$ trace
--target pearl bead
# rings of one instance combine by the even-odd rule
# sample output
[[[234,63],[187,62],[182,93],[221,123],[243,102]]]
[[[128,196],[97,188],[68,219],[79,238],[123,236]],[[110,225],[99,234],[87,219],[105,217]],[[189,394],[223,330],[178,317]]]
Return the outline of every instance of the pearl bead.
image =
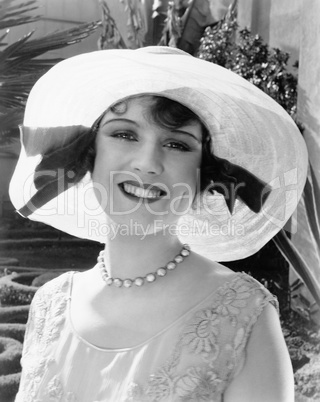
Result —
[[[161,267],[162,268],[159,268],[156,272],[158,276],[162,277],[166,275],[167,271],[166,269]]]
[[[106,281],[107,279],[111,279],[107,276],[109,275],[105,272],[102,273],[102,278]]]
[[[183,259],[182,255],[179,255],[175,257],[174,260],[176,263],[180,263],[184,260]]]
[[[144,283],[144,279],[140,277],[138,277],[134,280],[134,284],[139,287],[143,285]]]
[[[123,286],[127,288],[131,287],[133,283],[132,280],[128,279],[127,279],[123,281]]]
[[[117,278],[116,277],[113,281],[114,285],[118,287],[121,287],[123,285],[123,281],[121,279]]]
[[[109,286],[113,284],[114,281],[113,278],[108,278],[107,276],[106,282],[108,286],[109,284]]]
[[[187,257],[190,253],[190,248],[188,245],[184,245],[180,253],[174,259],[174,260],[169,262],[166,267],[162,267],[158,268],[156,272],[147,274],[145,278],[139,277],[132,279],[128,279],[122,280],[119,278],[115,278],[109,277],[104,261],[104,251],[100,251],[98,258],[97,257],[98,262],[97,266],[100,271],[102,278],[109,286],[113,285],[120,288],[121,287],[130,288],[133,284],[139,287],[141,287],[146,281],[150,283],[154,282],[158,277],[164,277],[167,273],[168,270],[172,270],[176,268],[177,264],[182,263],[185,257]]]
[[[176,268],[176,263],[174,262],[169,262],[166,267],[167,267],[168,270],[172,270]]]
[[[156,276],[152,273],[150,273],[146,275],[146,280],[151,283],[152,281],[153,283],[156,279]]]

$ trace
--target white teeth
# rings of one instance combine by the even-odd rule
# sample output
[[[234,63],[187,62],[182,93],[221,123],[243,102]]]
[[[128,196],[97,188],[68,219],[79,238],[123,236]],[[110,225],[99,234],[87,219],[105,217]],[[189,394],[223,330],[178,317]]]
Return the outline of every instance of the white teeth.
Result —
[[[158,190],[144,189],[130,184],[124,183],[123,187],[124,187],[125,192],[126,192],[140,198],[146,198],[150,199],[152,198],[156,198],[160,197],[160,191]]]

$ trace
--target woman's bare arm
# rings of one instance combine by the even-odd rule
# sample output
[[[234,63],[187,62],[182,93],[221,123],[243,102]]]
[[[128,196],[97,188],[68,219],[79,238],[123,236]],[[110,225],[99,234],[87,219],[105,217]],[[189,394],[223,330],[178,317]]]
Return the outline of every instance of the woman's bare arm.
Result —
[[[231,383],[224,395],[224,402],[294,402],[294,380],[291,362],[281,329],[279,319],[275,308],[269,304],[263,311],[253,329],[247,346],[246,362],[241,372]]]

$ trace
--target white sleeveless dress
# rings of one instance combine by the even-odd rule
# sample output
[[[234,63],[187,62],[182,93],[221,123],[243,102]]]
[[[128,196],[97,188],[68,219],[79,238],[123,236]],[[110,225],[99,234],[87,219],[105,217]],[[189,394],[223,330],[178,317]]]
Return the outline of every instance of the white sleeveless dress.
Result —
[[[278,309],[278,305],[274,296],[256,280],[244,273],[235,273],[229,281],[207,296],[203,300],[174,322],[146,341],[134,347],[119,349],[105,349],[94,346],[78,335],[73,327],[70,317],[70,305],[74,272],[67,272],[47,283],[37,291],[31,305],[21,362],[23,368],[19,390],[15,402],[175,402],[200,401],[221,402],[225,390],[232,379],[240,372],[245,360],[247,342],[253,327],[265,306],[270,302]]]

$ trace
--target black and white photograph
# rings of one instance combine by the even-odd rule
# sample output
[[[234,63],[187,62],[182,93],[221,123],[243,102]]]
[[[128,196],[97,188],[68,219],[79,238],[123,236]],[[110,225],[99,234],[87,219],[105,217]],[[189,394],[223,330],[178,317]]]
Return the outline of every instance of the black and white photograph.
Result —
[[[311,0],[0,0],[0,402],[320,402],[320,1]]]

